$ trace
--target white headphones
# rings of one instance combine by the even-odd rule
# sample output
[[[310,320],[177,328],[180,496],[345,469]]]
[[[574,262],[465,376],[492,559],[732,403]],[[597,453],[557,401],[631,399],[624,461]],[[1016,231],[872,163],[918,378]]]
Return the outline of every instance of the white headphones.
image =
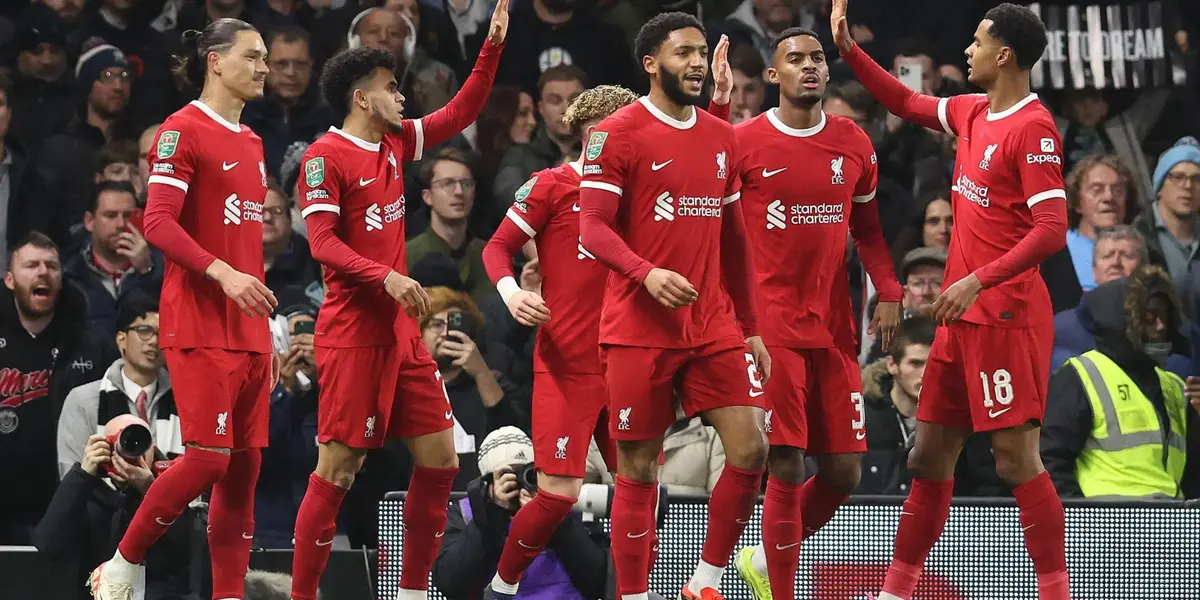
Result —
[[[414,56],[417,44],[417,32],[415,26],[409,18],[401,12],[394,11],[403,21],[408,29],[409,35],[406,36],[403,49],[403,57],[406,62],[410,62]],[[347,36],[347,47],[351,49],[356,49],[362,47],[361,39],[357,31],[360,22],[368,15],[376,11],[385,9],[378,7],[373,7],[360,12],[352,19]]]

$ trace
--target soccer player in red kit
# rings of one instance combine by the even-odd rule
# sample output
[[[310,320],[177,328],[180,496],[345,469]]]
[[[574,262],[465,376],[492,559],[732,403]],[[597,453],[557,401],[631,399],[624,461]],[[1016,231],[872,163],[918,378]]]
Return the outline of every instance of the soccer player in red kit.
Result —
[[[293,600],[314,600],[331,549],[339,508],[369,449],[378,448],[392,438],[406,442],[415,464],[405,504],[401,578],[397,600],[426,599],[429,575],[445,529],[448,499],[458,466],[453,437],[453,413],[435,362],[423,343],[415,318],[430,310],[430,300],[420,284],[406,276],[405,231],[406,202],[401,164],[420,159],[425,150],[451,139],[476,119],[490,92],[507,29],[507,0],[500,0],[494,11],[488,35],[473,72],[447,106],[418,120],[402,120],[403,97],[398,90],[395,59],[389,51],[365,48],[351,49],[334,56],[325,65],[319,82],[326,102],[347,112],[341,128],[333,128],[312,144],[304,156],[298,192],[314,258],[323,265],[327,292],[314,332],[320,394],[318,422],[318,463],[297,515],[292,590]]]
[[[658,15],[641,27],[634,49],[651,81],[650,94],[602,121],[587,139],[580,192],[582,245],[610,268],[600,319],[601,359],[609,401],[610,432],[618,442],[616,489],[611,510],[612,548],[619,593],[624,600],[645,600],[648,590],[648,566],[656,496],[657,461],[666,429],[675,421],[674,389],[686,414],[700,414],[715,427],[726,449],[726,465],[711,495],[707,534],[699,565],[680,596],[689,599],[719,599],[718,584],[734,547],[754,509],[766,457],[762,382],[770,376],[769,355],[758,334],[753,292],[753,273],[739,198],[739,154],[731,125],[697,108],[708,69],[704,28],[694,16],[673,12]]]
[[[847,0],[835,0],[830,16],[836,42],[843,57],[874,96],[894,115],[958,137],[952,198],[955,228],[949,251],[944,288],[931,310],[940,323],[922,382],[915,444],[907,463],[915,478],[903,510],[881,599],[911,599],[927,554],[940,536],[949,513],[955,464],[963,443],[972,430],[990,433],[998,475],[1013,488],[1028,551],[1036,570],[1040,599],[1069,599],[1063,507],[1039,457],[1039,434],[1046,398],[1053,334],[1053,317],[1049,296],[1037,266],[1065,244],[1066,214],[1060,138],[1051,115],[1030,90],[1029,72],[1048,44],[1044,25],[1030,9],[1006,2],[986,12],[967,51],[969,81],[987,93],[939,99],[914,93],[877,65],[853,42],[845,19]]]
[[[577,500],[585,474],[588,449],[593,433],[607,465],[615,466],[615,451],[608,433],[607,402],[598,353],[599,314],[608,270],[582,245],[579,227],[579,186],[583,167],[580,159],[537,172],[517,191],[514,203],[482,254],[489,274],[513,316],[522,325],[539,327],[536,340],[533,409],[533,437],[538,471],[538,493],[514,517],[486,600],[510,600],[515,596],[522,573],[538,555]],[[585,138],[600,120],[637,100],[636,94],[620,86],[601,86],[585,91],[570,103],[562,119],[577,134]],[[512,257],[532,238],[537,246],[542,281],[541,294],[521,289],[513,276]]]
[[[741,198],[753,254],[763,336],[772,357],[774,376],[767,388],[768,482],[763,510],[763,546],[741,550],[736,569],[759,599],[793,600],[801,541],[826,524],[858,484],[862,454],[866,451],[863,403],[845,253],[848,234],[853,236],[859,255],[880,294],[871,328],[880,330],[885,349],[900,320],[902,294],[881,229],[876,205],[877,161],[870,139],[852,120],[823,113],[823,97],[830,74],[825,53],[815,33],[805,28],[786,29],[772,44],[773,63],[767,72],[768,80],[780,87],[780,106],[735,127],[740,158]],[[805,453],[817,457],[818,474],[805,483]]]
[[[94,570],[88,584],[94,597],[103,600],[131,600],[138,568],[146,552],[192,501],[211,487],[208,537],[212,560],[213,598],[242,599],[254,527],[254,491],[261,462],[260,449],[268,443],[269,393],[278,374],[266,318],[277,302],[263,283],[262,209],[268,186],[261,139],[238,121],[245,102],[262,96],[267,67],[265,42],[251,25],[235,19],[218,19],[202,31],[185,31],[180,59],[188,83],[201,90],[200,98],[174,113],[159,128],[154,148],[148,158],[151,170],[143,235],[168,258],[161,296],[161,344],[170,371],[187,452],[180,461],[154,481],[112,558]]]

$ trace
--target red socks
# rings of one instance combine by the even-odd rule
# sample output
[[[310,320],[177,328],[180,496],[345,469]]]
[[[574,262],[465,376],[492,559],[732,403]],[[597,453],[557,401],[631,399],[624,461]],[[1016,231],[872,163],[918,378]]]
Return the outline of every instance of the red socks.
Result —
[[[514,585],[518,583],[525,570],[540,553],[562,521],[575,503],[574,499],[539,490],[530,502],[520,509],[511,521],[510,529],[497,568],[497,574],[503,582]]]
[[[801,499],[803,494],[801,485],[783,481],[769,476],[763,509],[762,531],[764,552],[772,595],[775,600],[794,600],[795,580],[798,567],[801,541],[806,537],[802,523]]]
[[[710,496],[707,533],[700,558],[705,563],[718,567],[726,566],[734,548],[743,532],[756,504],[762,476],[762,471],[751,472],[742,470],[726,464]]]
[[[261,466],[261,453],[259,449],[247,449],[232,453],[226,474],[214,484],[209,506],[209,530],[208,537],[211,556],[213,590],[214,598],[240,598],[243,594],[255,527],[254,516],[255,490]]]
[[[1040,600],[1069,600],[1069,585],[1065,555],[1065,517],[1063,507],[1048,473],[1044,472],[1013,489],[1018,507],[1027,550],[1033,562],[1037,575]]]
[[[848,495],[840,493],[824,484],[820,477],[810,477],[800,490],[800,503],[804,528],[804,540],[818,531],[832,519],[838,509],[848,500]]]
[[[121,556],[130,563],[137,564],[142,562],[148,549],[155,543],[187,507],[190,502],[198,497],[224,475],[230,464],[230,455],[189,447],[183,457],[154,481],[135,514],[118,547]]]
[[[333,539],[336,534],[336,519],[346,491],[314,473],[309,477],[309,484],[297,515],[294,538],[294,561],[292,573],[292,588],[291,597],[295,600],[316,600],[320,580],[331,552]]]
[[[655,508],[658,496],[658,487],[656,483],[644,483],[627,479],[618,475],[615,479],[616,483],[611,511],[611,551],[616,573],[618,595],[647,594],[651,550],[655,528]]]
[[[940,537],[949,516],[954,480],[934,481],[914,478],[910,493],[903,506],[895,543],[894,557],[887,573],[882,591],[901,598],[911,598],[916,586],[928,553]]]
[[[448,503],[454,479],[457,473],[457,468],[431,468],[415,465],[403,511],[404,528],[400,590],[427,590],[431,570],[440,547],[446,528]]]

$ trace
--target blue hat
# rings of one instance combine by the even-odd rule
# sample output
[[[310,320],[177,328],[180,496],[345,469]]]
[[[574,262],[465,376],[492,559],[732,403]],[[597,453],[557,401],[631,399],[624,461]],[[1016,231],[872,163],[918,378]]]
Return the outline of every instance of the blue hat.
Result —
[[[128,63],[123,52],[116,47],[108,44],[101,44],[83,53],[78,60],[75,71],[76,80],[85,90],[90,90],[92,85],[96,82],[107,69],[118,67],[127,69]]]
[[[1200,166],[1200,142],[1193,137],[1189,136],[1180,139],[1170,148],[1161,155],[1153,174],[1153,184],[1155,193],[1159,192],[1170,170],[1180,163],[1185,162],[1190,162]]]

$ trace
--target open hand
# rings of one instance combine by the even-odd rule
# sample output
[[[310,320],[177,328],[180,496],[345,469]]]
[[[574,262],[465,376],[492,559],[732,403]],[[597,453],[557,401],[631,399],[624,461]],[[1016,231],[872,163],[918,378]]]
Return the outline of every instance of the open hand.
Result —
[[[973,273],[956,282],[941,293],[932,306],[932,317],[937,323],[945,324],[960,319],[975,301],[982,289],[982,285]]]
[[[509,19],[509,0],[499,0],[496,5],[491,19],[487,40],[494,45],[499,45],[504,43],[508,29]]]
[[[850,31],[846,15],[847,11],[848,0],[833,0],[830,14],[831,26],[835,43],[842,55],[852,51],[855,43]]]
[[[733,86],[733,76],[731,67],[728,60],[728,55],[730,43],[727,35],[722,34],[713,54],[711,70],[713,75],[714,87],[713,102],[720,105],[724,105],[730,103]]]
[[[868,334],[874,337],[879,336],[882,351],[887,352],[901,320],[903,310],[900,302],[881,302],[877,303],[873,317],[868,328]]]

